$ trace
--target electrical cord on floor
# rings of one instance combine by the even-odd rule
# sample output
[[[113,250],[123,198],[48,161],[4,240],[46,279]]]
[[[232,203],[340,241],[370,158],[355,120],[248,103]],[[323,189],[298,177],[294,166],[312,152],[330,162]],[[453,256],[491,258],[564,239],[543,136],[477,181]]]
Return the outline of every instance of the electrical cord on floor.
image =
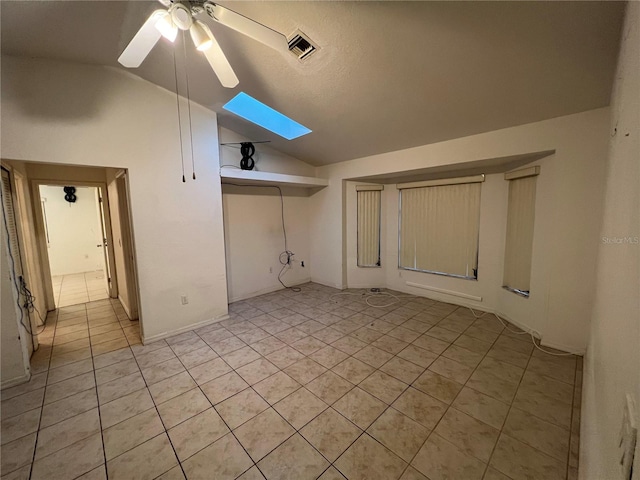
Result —
[[[273,188],[277,189],[280,197],[282,227],[284,242],[284,251],[279,256],[279,261],[283,266],[278,275],[278,280],[282,285],[285,288],[297,293],[301,292],[301,288],[292,286],[288,286],[283,282],[281,277],[286,273],[287,267],[291,268],[292,258],[295,254],[288,249],[288,244],[285,224],[284,207],[284,200],[281,188],[279,186],[269,185],[244,185],[226,182],[223,184],[241,187],[268,188]],[[283,261],[283,257],[287,257],[285,261]]]
[[[536,341],[536,336],[541,339],[541,333],[533,329],[517,331],[510,329],[505,322],[500,316],[495,313],[490,313],[495,316],[505,329],[514,334],[519,335],[529,335],[535,348],[546,354],[554,356],[572,356],[576,355],[580,356],[582,354],[576,353],[559,353],[553,352],[546,350],[539,345]],[[475,311],[472,308],[468,307],[472,313],[474,317],[478,319],[484,317],[488,312],[484,312],[483,311],[481,315],[477,315]]]
[[[40,313],[35,304],[36,297],[34,296],[28,288],[26,283],[23,277],[19,277],[20,285],[20,292],[24,298],[24,306],[30,314],[36,313],[38,316],[43,326],[43,328],[34,334],[31,335],[36,336],[44,332],[47,326],[46,319],[43,319]]]

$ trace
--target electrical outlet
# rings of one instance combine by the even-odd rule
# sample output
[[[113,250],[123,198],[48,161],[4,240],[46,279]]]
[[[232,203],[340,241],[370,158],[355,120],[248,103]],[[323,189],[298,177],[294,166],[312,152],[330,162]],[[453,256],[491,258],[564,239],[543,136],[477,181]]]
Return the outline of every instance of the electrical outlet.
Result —
[[[189,303],[188,296],[186,295],[181,295],[181,304],[183,305],[187,305]]]

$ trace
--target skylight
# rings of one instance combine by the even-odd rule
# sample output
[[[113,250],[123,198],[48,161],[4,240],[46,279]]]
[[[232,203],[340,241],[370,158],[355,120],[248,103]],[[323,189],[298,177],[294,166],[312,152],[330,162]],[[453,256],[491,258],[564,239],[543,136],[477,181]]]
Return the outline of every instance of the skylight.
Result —
[[[243,92],[242,91],[223,106],[224,109],[233,113],[289,140],[311,133],[311,130]]]

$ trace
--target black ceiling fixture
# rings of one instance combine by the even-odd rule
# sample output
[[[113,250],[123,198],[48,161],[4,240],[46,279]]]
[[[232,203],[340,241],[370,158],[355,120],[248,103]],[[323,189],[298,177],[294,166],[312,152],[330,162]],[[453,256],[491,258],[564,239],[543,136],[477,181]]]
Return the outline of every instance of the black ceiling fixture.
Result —
[[[223,143],[220,145],[227,146],[232,146],[239,145],[242,157],[240,164],[240,168],[243,170],[253,170],[255,167],[255,162],[253,158],[252,158],[255,153],[255,148],[254,143],[270,143],[270,141],[260,141],[256,142],[247,142],[227,143]]]
[[[65,200],[70,203],[75,203],[77,199],[76,194],[75,196],[76,188],[72,186],[66,186],[62,188],[65,193]]]

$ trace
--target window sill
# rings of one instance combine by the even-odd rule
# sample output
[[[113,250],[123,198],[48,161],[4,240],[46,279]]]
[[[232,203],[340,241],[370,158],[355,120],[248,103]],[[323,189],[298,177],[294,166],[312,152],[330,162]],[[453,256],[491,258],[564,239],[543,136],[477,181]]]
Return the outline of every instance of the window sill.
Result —
[[[530,294],[530,292],[523,291],[506,286],[503,286],[502,288],[508,291],[517,295],[525,298],[529,298]]]
[[[447,273],[443,272],[431,271],[417,269],[399,266],[398,269],[401,270],[411,271],[416,272],[436,275],[449,277],[467,280],[478,281],[477,277],[472,277],[461,275]]]

